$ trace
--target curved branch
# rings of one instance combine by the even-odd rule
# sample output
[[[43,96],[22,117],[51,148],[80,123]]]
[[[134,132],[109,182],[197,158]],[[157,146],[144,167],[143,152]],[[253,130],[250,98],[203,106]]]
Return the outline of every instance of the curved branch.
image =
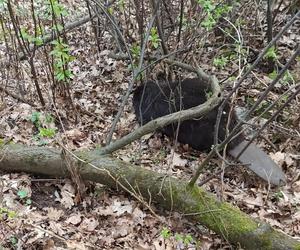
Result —
[[[220,103],[222,97],[220,87],[216,78],[211,76],[210,80],[212,92],[212,96],[206,102],[202,104],[189,109],[176,112],[153,120],[141,127],[140,127],[133,132],[127,135],[105,147],[100,149],[98,152],[103,155],[104,154],[109,154],[117,150],[138,139],[145,135],[154,131],[159,128],[166,126],[179,120],[182,121],[195,118],[206,114],[214,108]],[[205,73],[202,77],[207,75]]]

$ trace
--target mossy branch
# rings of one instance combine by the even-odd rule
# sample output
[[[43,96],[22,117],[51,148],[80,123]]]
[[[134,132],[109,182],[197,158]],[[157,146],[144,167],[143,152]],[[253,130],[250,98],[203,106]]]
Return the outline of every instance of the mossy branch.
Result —
[[[281,232],[275,230],[267,224],[260,221],[256,221],[235,207],[225,202],[221,202],[201,188],[195,187],[187,188],[187,182],[153,172],[124,162],[107,155],[101,155],[96,151],[81,151],[76,154],[78,162],[75,165],[82,179],[97,182],[108,186],[114,189],[123,189],[128,192],[138,194],[149,204],[152,202],[165,209],[178,212],[195,223],[200,223],[218,234],[230,242],[241,246],[245,249],[300,249],[300,242]],[[0,170],[13,172],[20,171],[40,175],[56,177],[69,177],[69,175],[63,155],[56,149],[37,147],[27,147],[19,145],[10,145],[2,148],[0,152]]]

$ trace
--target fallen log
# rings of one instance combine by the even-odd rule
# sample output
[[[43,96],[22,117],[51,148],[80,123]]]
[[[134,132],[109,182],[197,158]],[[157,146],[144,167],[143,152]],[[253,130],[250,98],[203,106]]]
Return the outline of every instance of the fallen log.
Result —
[[[108,186],[115,189],[124,189],[129,192],[140,195],[148,203],[152,202],[165,209],[181,213],[189,219],[196,223],[200,223],[215,232],[226,240],[234,244],[239,245],[246,249],[300,249],[300,242],[293,238],[285,234],[274,229],[266,223],[252,219],[251,217],[242,212],[237,208],[228,203],[219,201],[212,195],[201,188],[197,187],[187,188],[187,182],[161,174],[127,163],[108,155],[100,155],[97,150],[94,151],[83,151],[76,153],[78,159],[75,163],[78,172],[84,180],[94,181]],[[70,177],[65,159],[60,150],[51,148],[37,147],[29,147],[18,145],[10,145],[1,147],[0,156],[0,171],[23,172],[46,176],[59,177]]]

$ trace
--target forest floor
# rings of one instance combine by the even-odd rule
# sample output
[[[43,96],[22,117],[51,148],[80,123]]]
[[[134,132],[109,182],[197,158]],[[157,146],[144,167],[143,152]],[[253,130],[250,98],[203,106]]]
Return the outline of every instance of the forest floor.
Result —
[[[229,249],[234,248],[214,233],[199,225],[191,223],[178,213],[162,211],[157,203],[153,208],[155,215],[126,193],[117,193],[99,184],[85,183],[85,197],[79,200],[72,182],[67,179],[46,179],[22,173],[1,173],[0,178],[0,249],[149,249]],[[113,50],[111,35],[105,30],[100,42],[100,52],[97,48],[91,25],[88,23],[67,34],[71,52],[75,59],[69,66],[74,75],[70,86],[73,105],[62,96],[56,98],[56,108],[47,103],[48,110],[23,103],[8,95],[1,93],[0,112],[0,138],[27,145],[56,146],[58,141],[70,150],[92,149],[104,144],[124,94],[132,80],[131,72],[126,61],[113,59],[109,55]],[[243,168],[226,171],[223,179],[214,178],[203,186],[207,191],[215,194],[218,198],[233,204],[251,216],[267,222],[275,228],[295,237],[300,236],[300,131],[299,117],[300,109],[300,97],[296,98],[284,111],[277,120],[267,128],[257,142],[285,172],[288,181],[284,187],[271,187],[253,174]],[[198,165],[205,159],[207,153],[195,151],[157,133],[152,133],[114,153],[116,157],[128,162],[182,179],[190,179]],[[247,108],[255,101],[266,86],[272,81],[270,72],[266,73],[261,64],[245,81],[237,94],[236,102]],[[229,62],[221,68],[212,63],[217,49],[212,36],[211,45],[205,48],[198,62],[201,67],[210,73],[216,75],[220,81],[236,70],[237,65]],[[24,97],[38,104],[35,88],[31,78],[28,61],[20,61],[19,67],[22,78],[22,85],[17,81],[6,87],[15,93],[24,93]],[[299,24],[285,34],[278,44],[277,53],[283,64],[288,60],[293,51],[293,45],[300,41]],[[113,135],[113,140],[120,138],[138,127],[130,99],[125,107],[124,111]],[[299,57],[289,70],[295,81],[278,83],[263,104],[273,103],[287,89],[300,82],[300,62]],[[42,48],[37,54],[35,62],[39,71],[39,82],[47,102],[52,98],[46,72]],[[55,136],[51,138],[39,135],[41,127],[55,129]],[[69,9],[71,13],[77,11],[84,3],[73,1]],[[284,26],[284,16],[278,15],[277,31]],[[212,173],[214,169],[208,169],[199,177],[201,181]],[[253,46],[259,51],[263,50],[263,45],[258,43]],[[3,43],[0,47],[0,55],[6,55]],[[214,159],[212,165],[221,164],[220,159]],[[155,79],[156,68],[150,73]]]

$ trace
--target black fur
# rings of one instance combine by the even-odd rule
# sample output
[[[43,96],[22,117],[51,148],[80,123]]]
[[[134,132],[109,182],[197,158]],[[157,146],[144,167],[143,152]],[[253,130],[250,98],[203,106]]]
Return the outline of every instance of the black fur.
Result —
[[[188,109],[203,103],[207,100],[207,96],[211,93],[209,84],[198,79],[194,78],[195,79],[186,79],[179,83],[178,82],[168,83],[165,82],[158,84],[149,80],[145,85],[140,86],[134,91],[133,102],[134,110],[140,124],[143,125],[154,119],[181,110]],[[189,145],[195,149],[200,150],[206,150],[211,148],[214,140],[214,128],[218,110],[218,106],[206,115],[197,119],[186,120],[180,123],[178,135],[178,141]],[[221,142],[224,139],[226,134],[226,127],[229,110],[229,105],[226,105],[223,113],[219,130],[219,138]],[[169,137],[175,137],[177,128],[177,123],[166,126],[160,130]],[[240,136],[229,144],[230,149],[242,140],[242,136]],[[235,123],[235,116],[233,116],[229,128],[232,129]]]

